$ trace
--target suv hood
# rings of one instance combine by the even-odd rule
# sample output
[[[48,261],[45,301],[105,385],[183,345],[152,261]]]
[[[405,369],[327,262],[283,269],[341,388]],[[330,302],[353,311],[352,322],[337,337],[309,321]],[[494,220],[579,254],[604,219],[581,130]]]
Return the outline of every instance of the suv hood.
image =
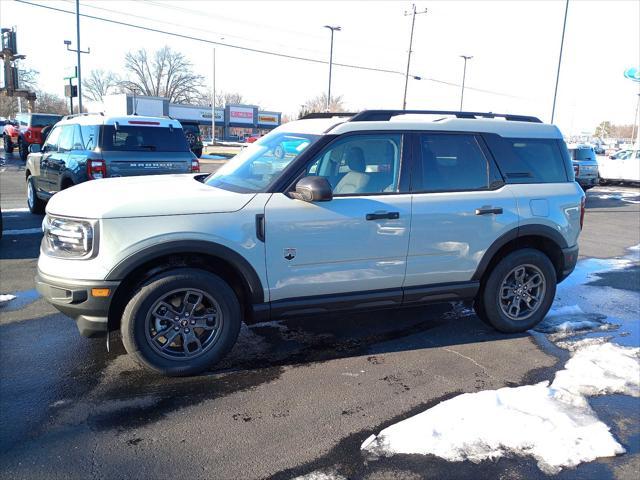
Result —
[[[110,178],[87,181],[54,195],[48,203],[46,209],[47,213],[63,216],[94,219],[128,217],[163,216],[184,214],[225,213],[239,211],[256,195],[231,192],[206,185],[196,180],[194,175],[185,175],[166,175]]]

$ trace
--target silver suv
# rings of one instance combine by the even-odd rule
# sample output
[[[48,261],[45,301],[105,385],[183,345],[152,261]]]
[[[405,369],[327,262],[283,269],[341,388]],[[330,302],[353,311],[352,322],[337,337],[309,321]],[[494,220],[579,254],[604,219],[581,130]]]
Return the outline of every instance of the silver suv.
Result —
[[[584,193],[574,179],[571,161],[559,130],[532,117],[480,113],[376,110],[348,116],[318,114],[283,125],[255,142],[214,174],[105,179],[79,185],[52,198],[48,206],[37,280],[37,290],[62,312],[74,318],[82,334],[92,336],[120,328],[125,348],[144,366],[167,375],[186,375],[201,372],[222,358],[235,343],[241,323],[327,313],[409,306],[458,300],[472,301],[478,317],[502,332],[523,332],[541,321],[552,304],[556,287],[575,267],[584,212]]]

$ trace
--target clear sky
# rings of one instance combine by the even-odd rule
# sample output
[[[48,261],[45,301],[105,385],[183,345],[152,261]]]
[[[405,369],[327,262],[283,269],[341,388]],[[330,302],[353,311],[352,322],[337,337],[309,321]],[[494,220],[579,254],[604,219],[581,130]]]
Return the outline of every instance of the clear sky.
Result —
[[[426,79],[461,84],[463,62],[459,55],[473,55],[468,64],[464,109],[537,115],[545,121],[550,120],[565,1],[416,1],[417,9],[429,11],[416,17],[411,73],[424,80],[409,79],[407,109],[459,109],[460,88]],[[81,0],[82,13],[231,44],[322,60],[328,60],[330,33],[323,25],[340,25],[343,30],[335,33],[334,62],[405,71],[411,18],[403,14],[412,4],[404,1],[277,1]],[[602,120],[632,124],[640,85],[622,77],[625,69],[640,64],[640,0],[570,0],[555,122],[568,134],[590,131]],[[328,65],[282,58],[219,46],[217,50],[217,90],[239,92],[250,102],[267,109],[295,114],[306,99],[327,91]],[[25,65],[40,71],[41,88],[62,95],[64,70],[75,62],[75,56],[65,50],[64,39],[71,39],[75,48],[75,16],[9,0],[0,0],[0,24],[4,27],[17,26],[19,51],[28,56]],[[90,47],[92,53],[83,56],[83,73],[97,67],[122,73],[123,57],[128,50],[141,48],[152,49],[167,45],[185,53],[209,83],[212,76],[212,46],[207,43],[81,18],[82,48]],[[334,66],[332,94],[343,96],[348,109],[379,108],[401,108],[405,76]],[[74,11],[74,0],[28,0],[43,5]]]

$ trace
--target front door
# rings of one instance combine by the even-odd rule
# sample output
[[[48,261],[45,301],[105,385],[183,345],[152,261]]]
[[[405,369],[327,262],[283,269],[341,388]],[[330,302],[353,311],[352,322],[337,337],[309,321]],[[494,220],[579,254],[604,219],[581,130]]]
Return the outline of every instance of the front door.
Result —
[[[311,203],[290,198],[286,193],[274,193],[265,207],[265,239],[268,277],[271,301],[323,295],[336,296],[357,292],[371,294],[369,299],[360,298],[354,302],[389,304],[402,302],[401,288],[404,279],[411,220],[411,195],[405,190],[403,178],[403,135],[398,133],[344,135],[331,143],[306,166],[306,175],[325,176],[332,186],[334,197],[332,201]]]
[[[42,148],[39,161],[39,173],[35,176],[36,188],[40,191],[51,194],[54,190],[49,177],[49,165],[50,161],[54,160],[58,154],[58,146],[62,131],[63,126],[57,126],[49,134]]]

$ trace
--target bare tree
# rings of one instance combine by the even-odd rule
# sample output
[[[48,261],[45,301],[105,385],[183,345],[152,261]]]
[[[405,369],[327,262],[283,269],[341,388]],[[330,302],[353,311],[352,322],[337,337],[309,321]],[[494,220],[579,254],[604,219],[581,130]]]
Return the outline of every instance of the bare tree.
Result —
[[[125,68],[129,74],[129,79],[125,80],[120,83],[125,92],[153,96],[159,96],[167,98],[173,103],[179,103],[184,104],[193,103],[202,97],[202,90],[204,77],[194,72],[192,64],[182,53],[173,51],[170,47],[166,46],[150,54],[144,49],[127,53],[125,57]]]
[[[104,96],[109,94],[114,93],[119,84],[120,80],[116,74],[110,71],[105,71],[101,69],[93,69],[89,74],[82,82],[82,87],[83,96],[91,100],[98,102],[102,102]]]
[[[18,68],[18,78],[19,88],[29,90],[34,92],[37,88],[37,79],[39,72],[35,70],[30,68],[22,69]]]
[[[65,99],[57,95],[42,91],[37,91],[37,98],[35,104],[35,111],[41,113],[46,113],[59,114],[63,115],[68,114],[68,106]]]
[[[319,112],[323,112],[327,111],[327,95],[323,93],[306,101],[302,106],[299,115],[301,117],[309,113]],[[343,98],[342,96],[332,96],[328,111],[333,112],[344,112],[345,110]]]

